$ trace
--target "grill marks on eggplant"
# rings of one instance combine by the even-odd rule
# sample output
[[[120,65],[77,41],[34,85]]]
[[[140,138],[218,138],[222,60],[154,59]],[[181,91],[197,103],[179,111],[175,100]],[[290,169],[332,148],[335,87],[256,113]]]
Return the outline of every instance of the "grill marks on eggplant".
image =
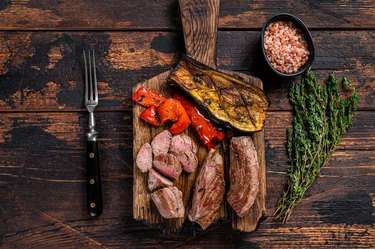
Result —
[[[266,114],[266,110],[269,105],[268,101],[261,89],[253,86],[241,80],[221,72],[217,71],[202,64],[189,57],[184,56],[177,66],[171,73],[169,77],[169,82],[189,95],[209,116],[212,119],[220,124],[227,125],[239,130],[247,132],[256,131],[263,129],[264,122]]]

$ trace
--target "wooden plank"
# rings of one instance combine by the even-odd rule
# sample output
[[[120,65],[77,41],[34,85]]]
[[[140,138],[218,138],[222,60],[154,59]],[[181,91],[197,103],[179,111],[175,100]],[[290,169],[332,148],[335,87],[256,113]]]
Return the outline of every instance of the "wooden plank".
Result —
[[[99,2],[70,0],[62,1],[5,0],[0,3],[0,30],[7,30],[17,29],[28,30],[122,30],[153,29],[175,29],[180,27],[177,1],[173,0],[161,1],[149,1],[145,0],[135,1],[126,0],[120,1],[111,0]],[[245,0],[233,1],[226,0],[221,2],[219,28],[232,29],[259,29],[270,16],[282,12],[287,12],[297,15],[311,28],[374,28],[374,4],[372,0],[350,1],[296,1],[292,2],[271,0],[266,1],[256,0],[250,2]]]
[[[373,132],[375,129],[374,116],[374,112],[370,111],[361,111],[354,114],[353,125],[350,129],[348,134],[344,136],[341,143],[338,147],[338,149],[353,150],[375,150],[375,145],[374,141],[375,137],[375,133]],[[286,133],[285,129],[291,127],[291,123],[293,115],[292,112],[276,111],[278,112],[269,112],[266,121],[266,126],[271,128],[265,130],[266,136],[266,141],[269,146],[270,147],[266,149],[279,149],[285,146],[286,137]],[[358,141],[355,137],[359,138]]]
[[[1,32],[0,39],[0,111],[53,111],[82,110],[83,105],[82,99],[83,91],[80,56],[80,51],[90,45],[96,48],[99,62],[99,93],[101,101],[99,105],[99,110],[131,110],[130,90],[136,83],[159,74],[174,66],[183,50],[183,39],[181,33],[169,32],[81,33],[71,32],[67,33],[53,32]],[[356,86],[360,95],[359,109],[364,110],[374,110],[375,104],[375,68],[374,57],[375,45],[373,31],[321,31],[312,32],[316,46],[316,59],[313,66],[320,78],[324,79],[330,71],[337,71],[339,76],[346,75]],[[245,71],[259,77],[263,80],[267,93],[272,102],[271,110],[285,110],[290,108],[287,97],[287,91],[291,80],[281,80],[271,76],[265,68],[260,56],[259,41],[259,32],[226,32],[218,32],[217,62],[220,68]]]
[[[68,248],[72,246],[130,248],[180,247],[187,248],[205,247],[226,248],[234,247],[285,248],[305,246],[318,248],[342,246],[347,248],[370,247],[375,243],[374,218],[373,213],[375,202],[375,139],[373,134],[375,113],[366,111],[358,112],[354,124],[327,167],[322,170],[322,174],[306,194],[306,199],[299,204],[288,223],[284,225],[273,221],[272,214],[281,190],[286,182],[287,158],[285,154],[285,129],[291,122],[291,112],[277,112],[269,112],[265,130],[266,141],[267,181],[267,204],[269,217],[262,222],[258,230],[251,234],[240,234],[233,231],[230,224],[226,223],[197,237],[193,237],[191,227],[186,227],[181,234],[170,236],[148,228],[143,224],[132,219],[132,155],[131,139],[132,117],[131,112],[101,112],[96,115],[100,133],[104,202],[104,211],[102,216],[97,219],[92,219],[87,215],[85,205],[84,125],[87,121],[86,113],[55,113],[3,113],[0,117],[0,211],[0,247],[32,248],[51,247]]]
[[[75,165],[80,163],[81,154],[84,150],[85,135],[88,118],[85,112],[74,113],[68,112],[54,113],[12,113],[1,113],[0,118],[0,127],[1,161],[3,165],[25,165],[28,160],[26,156],[36,156],[28,161],[33,165],[39,163],[47,168],[56,164],[66,164],[61,158],[64,154],[68,154],[68,164]],[[132,112],[99,112],[96,117],[101,143],[104,151],[109,151],[105,155],[109,161],[105,169],[113,165],[123,165],[127,171],[128,176],[132,175],[132,157],[127,155],[132,149]],[[371,153],[375,148],[375,136],[373,132],[375,128],[375,112],[359,111],[355,115],[353,125],[341,141],[338,150],[347,152],[352,151],[364,151],[362,155],[358,157],[357,162],[366,160],[363,156],[368,155],[370,160],[375,160]],[[286,129],[291,126],[292,112],[270,111],[267,117],[265,131],[267,168],[277,171],[279,160],[287,161],[284,153],[286,137]],[[349,167],[351,163],[345,163],[345,154],[340,154],[340,158],[335,159],[344,167]],[[55,161],[50,160],[38,152],[43,151],[48,154],[58,153]],[[67,170],[73,170],[68,174],[73,174],[77,168],[63,167]],[[44,163],[38,162],[37,158],[44,159]],[[114,176],[119,172],[114,172],[110,175]],[[114,155],[110,156],[112,148]],[[78,169],[85,170],[83,166]],[[51,149],[48,148],[51,143]]]
[[[263,230],[259,228],[259,234],[246,238],[241,239],[239,243],[241,246],[249,248],[258,248],[254,246],[259,246],[259,248],[341,248],[372,248],[375,242],[373,237],[375,230],[372,226],[368,229],[364,229],[360,227],[353,227],[341,225],[335,226],[299,227],[289,228],[278,228]],[[274,235],[278,238],[275,240]]]

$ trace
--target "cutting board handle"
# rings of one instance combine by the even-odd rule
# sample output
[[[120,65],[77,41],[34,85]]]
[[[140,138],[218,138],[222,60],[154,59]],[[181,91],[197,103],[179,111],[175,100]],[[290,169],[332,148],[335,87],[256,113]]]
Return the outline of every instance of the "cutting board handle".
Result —
[[[220,0],[179,0],[180,9],[185,43],[186,54],[206,65],[216,68],[216,51],[217,31],[219,11]]]

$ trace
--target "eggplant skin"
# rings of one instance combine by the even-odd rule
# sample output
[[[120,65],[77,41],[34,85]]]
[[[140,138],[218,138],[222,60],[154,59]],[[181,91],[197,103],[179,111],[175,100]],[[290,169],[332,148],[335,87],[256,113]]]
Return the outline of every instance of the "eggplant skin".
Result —
[[[264,125],[267,110],[269,103],[262,89],[258,88],[232,76],[213,69],[187,56],[183,56],[178,65],[172,71],[168,79],[169,84],[176,87],[184,92],[192,98],[199,108],[209,114],[208,117],[214,121],[222,125],[231,127],[244,132],[250,132],[262,130]]]

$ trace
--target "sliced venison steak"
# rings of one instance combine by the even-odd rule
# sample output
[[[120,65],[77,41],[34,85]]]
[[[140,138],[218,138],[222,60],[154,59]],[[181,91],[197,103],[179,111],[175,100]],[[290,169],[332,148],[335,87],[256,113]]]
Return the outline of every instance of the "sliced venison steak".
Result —
[[[154,157],[153,165],[160,173],[174,180],[178,179],[182,171],[182,168],[180,163],[176,156],[172,154],[166,153],[168,154],[159,154],[155,156]]]
[[[192,138],[187,135],[183,134],[179,134],[172,137],[170,152],[174,154],[180,154],[186,151],[191,151],[194,153],[198,152],[197,151],[197,146],[193,140]]]
[[[168,130],[165,130],[155,136],[151,143],[152,149],[154,155],[165,154],[169,151],[171,143],[172,135]]]
[[[198,163],[198,159],[196,154],[197,152],[197,146],[191,137],[188,136],[184,134],[180,134],[172,137],[170,152],[176,156],[180,162],[183,167],[184,171],[190,173],[194,172],[197,167]]]
[[[150,191],[153,191],[160,188],[171,186],[173,185],[173,182],[163,176],[155,170],[154,169],[150,169],[149,171],[148,178],[148,187]]]
[[[152,148],[150,144],[148,143],[144,143],[146,144],[143,144],[138,153],[136,159],[136,164],[139,169],[143,172],[147,172],[148,170],[152,168]]]
[[[231,139],[230,150],[230,167],[229,171],[230,177],[230,188],[227,197],[228,202],[235,211],[239,217],[245,216],[253,205],[259,191],[259,168],[257,154],[252,139],[247,136],[242,136],[240,137],[234,137]]]
[[[190,221],[198,223],[202,228],[204,230],[211,224],[213,223],[219,214],[225,190],[224,173],[224,164],[223,159],[218,150],[211,148],[200,170],[196,180],[191,209],[189,210],[188,217]]]
[[[181,164],[185,172],[189,173],[193,173],[196,169],[198,165],[198,159],[196,155],[196,154],[191,151],[186,151],[186,152],[179,154],[176,155],[177,158]]]
[[[182,192],[175,187],[173,186],[171,187],[166,187],[155,191],[155,192],[151,193],[151,197],[160,214],[165,218],[169,219],[170,218],[180,218],[184,217],[185,211],[185,210],[182,198]]]

